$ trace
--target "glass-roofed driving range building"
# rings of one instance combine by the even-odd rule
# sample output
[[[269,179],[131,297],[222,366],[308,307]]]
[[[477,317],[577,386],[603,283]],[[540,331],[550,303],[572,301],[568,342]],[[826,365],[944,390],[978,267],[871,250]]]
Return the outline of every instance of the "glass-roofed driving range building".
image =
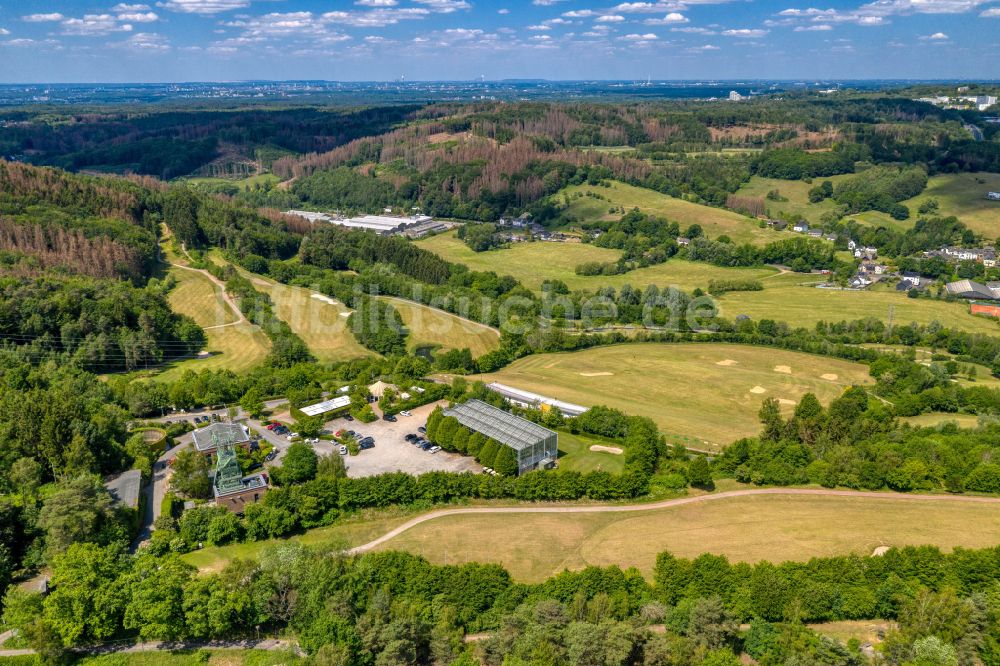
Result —
[[[513,449],[518,461],[518,474],[548,466],[556,461],[558,454],[558,434],[537,424],[499,409],[479,400],[473,399],[443,411],[446,416],[454,417],[464,426]]]

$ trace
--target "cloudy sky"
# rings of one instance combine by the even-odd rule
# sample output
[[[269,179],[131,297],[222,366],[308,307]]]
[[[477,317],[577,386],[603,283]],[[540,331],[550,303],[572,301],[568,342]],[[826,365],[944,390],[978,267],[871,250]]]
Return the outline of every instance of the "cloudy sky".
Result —
[[[1000,78],[1000,0],[878,0],[866,3],[836,0],[653,0],[618,4],[579,0],[153,0],[117,3],[112,0],[0,0],[0,82],[146,82],[254,79],[413,80],[532,78],[569,79],[828,78]]]

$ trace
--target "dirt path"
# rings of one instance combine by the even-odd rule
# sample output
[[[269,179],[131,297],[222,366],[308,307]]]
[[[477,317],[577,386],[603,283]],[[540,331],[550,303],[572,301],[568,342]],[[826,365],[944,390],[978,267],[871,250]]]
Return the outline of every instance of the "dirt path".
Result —
[[[166,260],[169,265],[180,269],[198,273],[209,279],[221,292],[223,299],[232,310],[238,321],[225,324],[207,327],[202,330],[207,330],[214,329],[246,323],[249,323],[235,302],[227,291],[225,283],[220,280],[206,270],[184,265]],[[190,256],[182,245],[182,250],[190,261]]]
[[[900,493],[813,489],[767,488],[739,490],[674,499],[645,504],[621,505],[519,507],[494,507],[447,509],[435,511],[413,518],[372,541],[348,550],[352,555],[368,552],[420,524],[448,516],[484,514],[550,513],[622,513],[654,510],[739,497],[767,495],[841,497],[881,500],[987,503],[1000,504],[1000,497],[990,497],[951,495],[924,495]]]

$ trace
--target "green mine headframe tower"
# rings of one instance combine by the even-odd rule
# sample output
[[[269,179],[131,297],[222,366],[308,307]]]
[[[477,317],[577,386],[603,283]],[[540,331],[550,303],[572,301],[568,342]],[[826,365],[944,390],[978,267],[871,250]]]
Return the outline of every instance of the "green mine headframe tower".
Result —
[[[234,444],[228,436],[222,442],[217,434],[213,434],[217,455],[215,481],[215,494],[218,495],[242,489],[242,472],[236,456]]]

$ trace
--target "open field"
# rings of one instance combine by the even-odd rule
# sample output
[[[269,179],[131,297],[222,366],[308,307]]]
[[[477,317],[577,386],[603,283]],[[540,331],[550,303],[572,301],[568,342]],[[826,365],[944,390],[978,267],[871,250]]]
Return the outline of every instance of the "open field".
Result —
[[[396,308],[410,332],[408,343],[411,350],[423,347],[430,347],[443,350],[469,348],[473,357],[478,357],[499,347],[500,335],[498,330],[416,302],[392,297],[382,297]]]
[[[985,503],[906,500],[887,494],[885,499],[826,496],[758,495],[730,498],[626,514],[604,513],[563,513],[541,514],[519,513],[445,516],[416,526],[379,547],[385,550],[404,550],[420,554],[437,564],[455,564],[474,561],[496,562],[506,566],[517,581],[538,582],[564,569],[578,569],[588,565],[635,567],[650,577],[657,554],[665,550],[690,559],[706,552],[728,556],[731,561],[786,561],[853,553],[870,555],[876,547],[933,544],[948,550],[957,546],[979,548],[995,545],[1000,538],[1000,515],[994,505]]]
[[[588,262],[609,262],[617,260],[621,252],[587,244],[546,242],[518,243],[509,248],[478,253],[473,251],[452,233],[427,238],[416,243],[423,248],[434,252],[451,262],[464,264],[474,271],[492,271],[502,275],[512,275],[532,290],[539,291],[545,279],[560,279],[572,290],[597,289],[606,285],[618,288],[627,283],[639,289],[653,283],[660,287],[675,286],[689,292],[696,287],[706,288],[711,279],[757,279],[777,273],[773,268],[725,268],[701,262],[672,259],[664,263],[613,276],[580,276],[575,273],[575,266]]]
[[[601,220],[618,220],[622,213],[609,213],[610,207],[624,207],[626,211],[636,208],[645,213],[678,222],[682,230],[693,224],[699,224],[710,239],[726,234],[736,243],[746,242],[761,245],[779,238],[774,231],[760,228],[755,222],[734,212],[693,203],[679,199],[648,189],[611,181],[610,187],[586,185],[568,187],[552,196],[556,203],[570,202],[566,214],[581,222]],[[600,199],[585,194],[589,192],[604,197]]]
[[[570,433],[565,431],[560,431],[558,437],[559,458],[558,463],[560,469],[585,473],[592,471],[603,471],[615,474],[621,473],[624,467],[624,455],[601,451],[591,451],[591,446],[609,445],[600,440]]]
[[[930,412],[914,416],[901,418],[901,421],[915,426],[922,427],[935,426],[950,422],[954,422],[961,428],[974,428],[978,426],[979,422],[979,418],[977,415],[967,414],[936,412]]]
[[[811,205],[808,198],[808,190],[825,180],[829,180],[835,184],[848,176],[835,176],[827,178],[816,178],[812,184],[799,180],[784,180],[754,176],[735,193],[740,196],[765,198],[765,206],[773,217],[777,217],[779,212],[805,219],[812,224],[818,224],[822,215],[835,209],[837,205],[830,199]],[[781,196],[789,200],[784,202],[767,200],[766,195],[773,190],[778,190]]]
[[[211,177],[194,177],[181,179],[182,181],[193,185],[220,186],[236,186],[237,188],[247,190],[259,185],[261,186],[268,185],[272,186],[276,185],[281,181],[278,177],[270,173],[265,173],[238,179],[231,178]]]
[[[871,317],[888,321],[891,306],[893,323],[906,324],[914,321],[924,324],[936,320],[946,327],[972,332],[996,335],[1000,330],[996,321],[968,314],[968,304],[927,299],[912,299],[894,291],[869,290],[861,291],[822,289],[802,285],[806,282],[816,282],[819,276],[787,274],[776,278],[764,280],[765,290],[755,292],[731,292],[717,299],[721,315],[731,320],[741,314],[745,314],[756,320],[767,318],[787,322],[792,325],[810,327],[819,321],[833,322]]]
[[[205,330],[207,341],[206,350],[213,354],[206,358],[180,361],[169,365],[157,378],[165,381],[174,379],[186,370],[218,369],[224,368],[238,372],[247,370],[263,361],[270,349],[270,341],[260,328],[240,319],[223,297],[222,289],[203,273],[171,265],[168,272],[177,279],[177,285],[170,293],[168,299],[173,309],[180,314],[188,315]]]
[[[269,295],[274,305],[275,314],[289,325],[293,332],[300,336],[319,361],[326,362],[343,361],[372,355],[374,353],[359,344],[350,330],[347,323],[350,308],[323,295],[305,288],[281,284],[267,278],[240,270],[253,283],[255,288]]]
[[[330,526],[313,529],[288,540],[311,546],[336,548],[341,549],[356,546],[374,539],[413,516],[399,509],[392,510],[363,512]],[[182,555],[183,560],[203,571],[219,571],[231,560],[237,558],[255,558],[268,546],[285,542],[285,540],[266,540],[257,542],[237,543],[224,546],[208,547]]]
[[[866,366],[837,359],[775,349],[727,344],[669,344],[635,343],[596,348],[578,352],[535,355],[521,359],[496,373],[478,376],[485,381],[495,381],[581,405],[605,405],[652,418],[668,436],[678,436],[693,447],[722,448],[739,438],[758,434],[760,427],[756,416],[765,397],[779,398],[789,411],[806,392],[813,392],[825,405],[850,385],[871,383]]]

